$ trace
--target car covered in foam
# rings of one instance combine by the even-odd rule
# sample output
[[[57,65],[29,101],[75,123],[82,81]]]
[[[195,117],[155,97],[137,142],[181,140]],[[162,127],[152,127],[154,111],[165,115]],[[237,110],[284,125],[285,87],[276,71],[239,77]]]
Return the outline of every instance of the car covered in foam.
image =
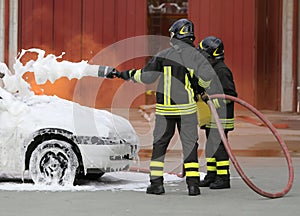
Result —
[[[4,88],[0,88],[0,176],[10,177],[19,176],[23,177],[27,174],[35,183],[50,184],[73,184],[77,178],[86,177],[96,178],[101,177],[104,173],[124,170],[128,170],[131,163],[137,158],[138,150],[138,138],[132,126],[128,120],[105,110],[101,110],[83,106],[77,103],[54,96],[28,94],[24,97],[13,93]]]

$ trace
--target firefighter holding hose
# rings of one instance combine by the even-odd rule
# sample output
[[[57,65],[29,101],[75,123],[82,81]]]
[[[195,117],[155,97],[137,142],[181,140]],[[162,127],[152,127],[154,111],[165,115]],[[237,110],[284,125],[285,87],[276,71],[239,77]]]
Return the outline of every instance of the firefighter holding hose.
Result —
[[[200,194],[199,185],[200,181],[198,157],[198,149],[197,108],[195,100],[195,94],[204,94],[204,88],[197,88],[201,91],[195,93],[191,84],[190,79],[195,78],[205,87],[209,86],[210,82],[217,77],[213,69],[210,64],[202,54],[198,52],[193,43],[195,38],[193,23],[187,19],[179,19],[171,26],[169,30],[171,38],[170,41],[171,47],[160,52],[151,59],[143,69],[135,70],[128,70],[121,72],[119,77],[125,80],[131,80],[142,83],[153,83],[158,80],[158,86],[156,90],[156,112],[155,127],[153,133],[154,140],[153,143],[152,155],[150,163],[150,184],[145,193],[152,194],[164,194],[163,179],[164,159],[168,145],[175,132],[176,127],[178,129],[183,150],[183,159],[189,196],[195,196]]]
[[[208,187],[211,189],[219,189],[230,188],[229,156],[222,141],[215,122],[212,119],[209,123],[201,127],[205,129],[207,141],[206,142],[206,147],[205,151],[207,168],[207,174],[202,182],[200,180],[200,187]],[[232,73],[224,62],[224,45],[221,39],[214,36],[209,36],[202,40],[199,44],[198,48],[207,58],[213,67],[221,83],[225,95],[237,96],[235,85]],[[228,139],[228,132],[234,130],[234,102],[217,98],[212,100],[220,118],[226,136]]]
[[[208,60],[196,49],[193,42],[195,40],[193,23],[187,19],[179,19],[173,23],[169,30],[170,34],[170,47],[160,52],[150,59],[144,68],[127,70],[120,72],[111,67],[95,65],[89,65],[82,75],[110,78],[117,77],[126,80],[131,80],[135,82],[147,84],[158,82],[156,93],[156,110],[155,127],[153,133],[153,146],[150,164],[150,184],[145,193],[159,195],[165,193],[163,173],[164,169],[164,161],[167,149],[171,139],[175,133],[177,127],[182,145],[184,166],[188,191],[188,195],[192,196],[196,196],[200,194],[199,183],[200,185],[200,178],[198,158],[198,134],[197,107],[196,103],[199,94],[204,100],[208,100],[205,91],[217,78],[216,74]],[[218,91],[216,87],[208,93],[219,93],[223,90],[220,85]]]

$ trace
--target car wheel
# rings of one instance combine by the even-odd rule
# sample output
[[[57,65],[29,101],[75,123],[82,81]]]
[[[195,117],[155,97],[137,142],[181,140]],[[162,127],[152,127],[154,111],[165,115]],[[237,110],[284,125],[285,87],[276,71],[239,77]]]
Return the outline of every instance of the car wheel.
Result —
[[[35,184],[56,185],[73,185],[75,178],[77,168],[79,165],[77,157],[73,150],[68,142],[60,140],[53,139],[44,141],[35,148],[30,158],[29,168],[29,172],[31,177]]]

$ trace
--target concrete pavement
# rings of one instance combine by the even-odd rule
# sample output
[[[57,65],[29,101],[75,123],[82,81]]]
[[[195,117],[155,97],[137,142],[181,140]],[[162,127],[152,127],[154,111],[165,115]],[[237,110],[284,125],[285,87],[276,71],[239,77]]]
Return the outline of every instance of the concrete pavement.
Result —
[[[16,215],[29,216],[42,215],[46,216],[50,215],[63,216],[68,215],[77,216],[86,215],[90,216],[97,215],[135,216],[172,215],[218,215],[225,216],[260,215],[264,216],[285,215],[298,215],[300,210],[300,129],[300,116],[294,113],[265,112],[266,116],[273,122],[282,123],[289,123],[289,128],[277,129],[290,149],[295,172],[293,187],[287,195],[282,198],[274,199],[265,198],[250,189],[239,176],[231,164],[231,189],[221,190],[211,190],[207,188],[201,188],[201,195],[196,197],[188,197],[185,182],[173,183],[166,184],[166,194],[160,196],[154,195],[148,195],[143,192],[131,191],[59,192],[36,192],[0,191],[0,203],[1,215],[5,216]],[[231,133],[229,139],[238,161],[247,175],[256,185],[269,192],[275,193],[282,190],[286,186],[288,177],[287,164],[284,157],[280,154],[280,146],[266,127],[257,125],[241,120],[236,120],[236,131]],[[137,110],[113,110],[113,112],[127,117],[132,123],[140,137],[142,146],[141,150],[141,167],[147,169],[149,164],[149,159],[152,143],[152,134],[153,124],[144,119]],[[180,143],[176,137],[172,141],[166,159],[166,172],[181,172],[181,164]],[[205,171],[205,164],[204,155],[200,154],[201,171]],[[200,130],[200,151],[204,146],[204,141]],[[239,112],[236,114],[252,116],[246,112]]]

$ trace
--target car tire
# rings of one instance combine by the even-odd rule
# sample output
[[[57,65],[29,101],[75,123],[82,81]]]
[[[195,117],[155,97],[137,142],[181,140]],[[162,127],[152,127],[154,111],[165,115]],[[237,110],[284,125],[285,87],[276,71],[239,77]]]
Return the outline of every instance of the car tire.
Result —
[[[34,150],[31,155],[29,165],[29,172],[31,177],[35,184],[52,185],[73,185],[75,178],[77,169],[79,165],[78,159],[69,142],[56,139],[52,139],[50,140],[46,140],[39,144]]]

